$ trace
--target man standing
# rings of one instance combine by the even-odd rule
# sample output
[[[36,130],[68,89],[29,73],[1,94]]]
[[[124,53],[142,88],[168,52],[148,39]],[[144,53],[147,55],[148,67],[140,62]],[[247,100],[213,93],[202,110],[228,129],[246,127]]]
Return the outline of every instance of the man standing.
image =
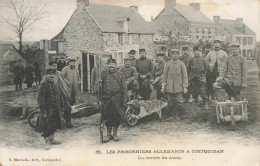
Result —
[[[125,65],[119,69],[120,73],[121,71],[125,77],[127,86],[128,91],[129,90],[131,90],[136,93],[137,97],[137,98],[141,98],[140,93],[140,89],[138,81],[138,74],[135,67],[130,64],[131,62],[129,58],[128,58],[124,59],[124,61]]]
[[[41,78],[41,70],[40,66],[36,60],[34,64],[35,74],[35,80],[36,86],[38,82],[40,86]]]
[[[122,72],[115,70],[116,64],[116,60],[114,59],[109,59],[107,64],[108,70],[103,72],[101,77],[102,77],[103,90],[102,103],[104,104],[103,109],[104,107],[103,116],[107,129],[107,135],[104,140],[104,143],[111,141],[109,140],[119,141],[118,134],[117,136],[118,125],[119,127],[121,121],[126,119],[125,112],[125,110],[127,102],[127,88],[126,84],[125,77]],[[111,134],[112,130],[113,128],[113,135]]]
[[[129,54],[130,62],[131,66],[136,67],[136,62],[137,60],[135,56],[136,52],[135,50],[130,50]]]
[[[140,91],[141,95],[144,100],[150,99],[151,90],[150,85],[150,79],[151,75],[150,75],[152,71],[153,67],[152,61],[146,58],[146,53],[145,49],[140,49],[139,51],[140,57],[138,61],[137,59],[136,66],[136,67],[139,77],[138,79],[140,87]]]
[[[65,80],[69,83],[70,89],[70,104],[72,105],[76,105],[78,102],[78,90],[80,78],[79,73],[76,67],[76,59],[74,57],[70,57],[69,60],[69,66],[64,67],[62,71],[62,74]]]
[[[255,56],[257,56],[256,60],[259,71],[258,70],[259,84],[260,86],[260,47],[259,45],[258,55]]]
[[[158,53],[157,55],[157,59],[158,61],[153,68],[151,76],[151,83],[154,87],[154,89],[156,89],[157,98],[158,100],[162,98],[164,98],[164,94],[162,92],[161,94],[162,82],[163,72],[166,62],[162,59],[164,59],[164,54],[162,53]]]
[[[186,68],[184,63],[178,59],[180,55],[180,51],[176,49],[172,49],[170,54],[172,59],[165,66],[163,74],[162,93],[166,93],[168,102],[168,107],[171,112],[173,115],[175,120],[180,118],[178,116],[178,111],[182,111],[183,107],[181,103],[182,97],[182,93],[187,93],[187,91],[188,81]]]
[[[189,47],[187,46],[183,46],[182,49],[182,56],[178,59],[180,60],[185,64],[186,68],[186,71],[188,66],[189,61],[193,58],[192,57],[190,54]],[[183,94],[183,99],[184,97],[185,102],[189,102],[188,101],[192,102],[191,93],[190,87],[186,88],[188,89],[188,92],[185,94]]]
[[[28,62],[25,68],[25,83],[27,84],[27,88],[30,88],[28,89],[32,88],[32,85],[34,81],[34,77],[33,74],[35,70],[34,66],[29,63]]]
[[[201,53],[199,46],[195,46],[193,49],[194,57],[190,60],[188,64],[187,71],[189,79],[192,95],[195,100],[195,102],[198,102],[198,96],[201,95],[205,108],[209,107],[208,106],[208,100],[206,92],[206,72],[208,69],[208,65],[207,61],[203,58],[200,56],[202,56]]]
[[[18,61],[14,66],[13,72],[14,74],[14,78],[13,78],[15,85],[16,91],[21,90],[22,90],[22,85],[24,77],[24,66],[22,64],[22,59],[18,59]]]
[[[230,100],[236,100],[236,101],[240,100],[240,90],[246,89],[247,85],[247,68],[246,59],[242,56],[239,53],[239,49],[240,45],[234,44],[232,46],[231,44],[232,50],[232,55],[231,55],[225,60],[223,64],[218,78],[217,79],[216,83],[214,83],[214,90],[221,88],[225,89],[228,95]]]
[[[213,101],[215,97],[213,89],[213,85],[216,80],[216,79],[219,75],[219,73],[225,60],[228,56],[227,53],[222,50],[221,49],[220,41],[219,40],[215,40],[214,43],[214,50],[210,51],[207,56],[206,59],[209,63],[209,69],[207,72],[206,77],[207,87],[207,91],[208,99],[210,96],[211,95]]]

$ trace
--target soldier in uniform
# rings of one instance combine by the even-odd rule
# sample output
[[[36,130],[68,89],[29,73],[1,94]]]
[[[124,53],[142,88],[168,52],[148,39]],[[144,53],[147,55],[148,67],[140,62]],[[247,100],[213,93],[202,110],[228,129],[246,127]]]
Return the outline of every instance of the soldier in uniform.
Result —
[[[125,65],[118,70],[123,73],[125,77],[127,86],[128,91],[129,90],[131,90],[135,92],[137,96],[137,98],[141,98],[140,93],[140,87],[138,81],[138,74],[135,67],[130,64],[131,62],[129,58],[128,58],[124,59],[124,61]]]
[[[135,56],[136,52],[135,50],[130,50],[129,54],[130,62],[131,66],[136,67],[136,62],[137,60]]]
[[[72,105],[76,105],[78,102],[78,92],[80,79],[79,72],[76,67],[76,59],[74,57],[70,57],[69,60],[69,66],[64,67],[61,73],[66,81],[69,82],[70,88],[70,104]]]
[[[154,65],[151,76],[151,83],[154,87],[155,90],[156,88],[157,95],[157,99],[159,99],[164,98],[164,94],[162,92],[161,94],[162,82],[163,72],[166,62],[164,60],[164,55],[163,53],[159,53],[158,52],[157,57],[158,62]]]
[[[206,72],[208,69],[208,65],[207,61],[203,58],[201,56],[201,52],[198,45],[193,48],[194,57],[190,60],[188,64],[187,71],[191,88],[192,95],[195,100],[195,102],[198,102],[198,97],[200,94],[202,98],[204,103],[205,108],[207,108],[208,104],[208,100],[206,92]]]
[[[109,140],[119,141],[118,135],[117,134],[118,126],[120,125],[121,121],[126,119],[125,111],[127,102],[127,89],[125,77],[122,72],[119,71],[115,69],[116,65],[116,60],[114,59],[109,59],[108,62],[107,70],[102,73],[103,93],[102,100],[104,110],[102,115],[105,121],[105,122],[107,129],[107,135],[104,140],[105,143],[111,141]],[[111,133],[113,129],[113,136]]]
[[[146,53],[145,49],[140,49],[139,51],[140,57],[137,61],[136,63],[136,67],[138,74],[138,79],[140,87],[140,91],[141,95],[144,100],[150,99],[151,90],[150,85],[150,80],[151,74],[153,67],[152,61],[151,60],[146,58]]]
[[[22,85],[24,77],[24,66],[22,64],[22,59],[19,59],[15,65],[14,66],[13,72],[14,74],[14,78],[13,78],[15,85],[16,91],[21,90],[22,90]]]
[[[183,93],[187,93],[188,80],[186,68],[184,63],[178,59],[180,55],[180,51],[176,49],[172,49],[170,55],[171,53],[172,60],[168,62],[165,66],[163,74],[162,93],[166,93],[168,102],[168,107],[171,112],[173,115],[175,120],[180,118],[178,116],[178,111],[182,111],[183,107],[181,103]]]
[[[183,46],[182,49],[182,56],[178,59],[180,60],[185,64],[186,68],[187,71],[188,64],[189,62],[192,58],[191,54],[190,56],[189,47],[187,46]],[[189,101],[192,102],[191,93],[191,89],[188,85],[188,92],[185,94],[183,94],[183,97],[186,103],[187,102]]]
[[[32,85],[34,81],[34,77],[33,74],[35,71],[35,69],[33,65],[29,63],[28,62],[25,68],[25,83],[27,84],[27,88],[30,88],[28,89],[32,88]]]
[[[225,60],[228,56],[227,53],[222,50],[221,49],[221,45],[219,40],[215,40],[214,43],[214,50],[210,51],[207,56],[206,59],[208,61],[209,65],[209,69],[207,72],[206,77],[207,87],[207,91],[208,99],[210,96],[211,95],[213,101],[215,97],[213,89],[213,85],[216,80],[216,79],[218,76],[223,64]]]
[[[42,136],[44,137],[45,141],[45,148],[46,150],[50,149],[50,145],[53,144],[60,144],[60,142],[59,142],[54,139],[54,135],[55,131],[61,127],[61,117],[62,107],[66,107],[66,103],[68,103],[69,102],[64,102],[63,96],[60,87],[56,84],[54,82],[54,77],[56,73],[56,69],[52,67],[48,68],[47,69],[46,78],[41,85],[38,94],[38,99],[37,99],[40,110],[40,114],[36,126],[36,131],[38,132],[42,132]]]
[[[219,88],[224,88],[228,95],[230,100],[240,100],[240,91],[246,88],[247,86],[247,63],[245,58],[238,52],[240,52],[239,47],[241,46],[237,44],[233,44],[232,46],[231,44],[232,50],[232,55],[231,55],[227,58],[225,60],[223,64],[218,78],[217,79],[216,83],[214,83],[214,90],[216,90]]]

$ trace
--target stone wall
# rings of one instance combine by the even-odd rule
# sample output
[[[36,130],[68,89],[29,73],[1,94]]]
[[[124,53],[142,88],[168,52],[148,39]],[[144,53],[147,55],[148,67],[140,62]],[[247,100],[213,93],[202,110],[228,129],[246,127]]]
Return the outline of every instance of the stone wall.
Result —
[[[80,51],[83,50],[89,50],[87,49],[96,50],[102,50],[102,32],[98,26],[91,17],[85,10],[76,9],[76,10],[65,27],[64,29],[63,36],[66,40],[64,44],[64,51],[67,56],[73,56],[77,57],[80,56]]]

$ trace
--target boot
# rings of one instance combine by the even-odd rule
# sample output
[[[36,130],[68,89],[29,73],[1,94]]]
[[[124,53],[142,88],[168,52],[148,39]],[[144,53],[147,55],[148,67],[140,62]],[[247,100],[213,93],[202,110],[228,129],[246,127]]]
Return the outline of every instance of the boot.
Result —
[[[54,139],[54,133],[50,135],[50,144],[53,145],[57,145],[61,144],[61,142]]]
[[[104,139],[103,142],[106,143],[110,141],[111,140],[113,140],[113,138],[111,134],[112,131],[112,127],[108,126],[110,127],[107,127],[107,135]]]
[[[119,136],[118,138],[117,133],[118,127],[113,127],[113,137],[114,141],[119,141]]]
[[[50,148],[50,142],[49,137],[44,137],[45,141],[44,148],[45,150],[49,150]]]

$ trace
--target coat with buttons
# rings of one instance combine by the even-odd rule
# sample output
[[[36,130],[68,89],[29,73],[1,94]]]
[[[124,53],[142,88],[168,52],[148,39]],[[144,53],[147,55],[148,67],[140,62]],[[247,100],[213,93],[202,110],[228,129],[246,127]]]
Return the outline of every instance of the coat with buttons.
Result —
[[[138,74],[135,67],[131,66],[128,68],[124,66],[120,68],[119,71],[122,72],[125,77],[126,81],[129,81],[127,82],[131,83],[138,79]]]
[[[243,87],[247,87],[247,65],[246,60],[243,56],[239,55],[235,56],[234,55],[230,55],[224,62],[220,72],[219,77],[225,80],[226,83],[230,85]]]
[[[143,75],[147,75],[145,76],[150,77],[151,71],[152,73],[153,65],[153,64],[151,60],[146,58],[141,58],[139,59],[138,59],[136,63],[136,67],[138,74]]]
[[[103,95],[103,103],[105,104],[111,102],[114,104],[122,120],[126,120],[124,106],[127,102],[128,95],[127,92],[127,87],[125,77],[123,73],[119,71],[114,70],[112,71],[105,71],[102,73]],[[106,108],[106,106],[103,107]]]
[[[187,88],[188,84],[188,80],[186,68],[185,64],[182,61],[178,60],[175,61],[171,60],[165,66],[163,74],[163,81],[162,86],[165,88],[165,92],[168,93],[176,93],[183,92],[183,88]]]

